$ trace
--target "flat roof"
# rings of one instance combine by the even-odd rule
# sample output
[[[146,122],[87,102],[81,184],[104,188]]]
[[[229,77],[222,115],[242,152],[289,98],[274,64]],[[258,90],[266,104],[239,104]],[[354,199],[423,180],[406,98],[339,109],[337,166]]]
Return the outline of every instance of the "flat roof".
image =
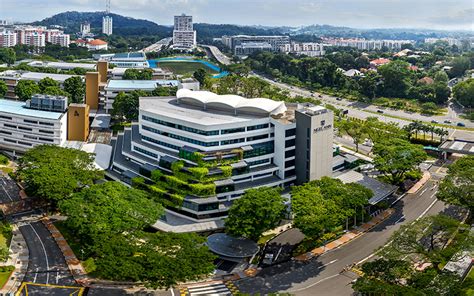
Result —
[[[140,110],[167,117],[189,122],[204,128],[208,127],[212,128],[213,125],[232,124],[245,122],[264,118],[268,116],[260,116],[245,114],[241,114],[235,115],[228,112],[213,110],[204,110],[199,107],[186,104],[177,104],[177,101],[175,97],[140,97]]]
[[[442,152],[443,151],[454,153],[465,154],[470,155],[474,155],[474,141],[470,141],[464,140],[454,139],[456,140],[447,140],[440,145],[439,148]]]
[[[90,70],[95,70],[96,68],[96,64],[94,63],[81,63],[61,62],[49,62],[37,61],[33,61],[28,64],[28,65],[38,67],[48,67],[60,69],[69,69],[80,68]]]
[[[210,250],[215,253],[222,256],[234,258],[247,258],[252,256],[258,252],[259,248],[257,244],[253,241],[249,239],[243,238],[238,238],[230,236],[224,233],[217,233],[210,235],[207,239],[207,244]]]
[[[54,112],[39,110],[25,108],[26,104],[25,102],[0,99],[0,112],[5,113],[9,113],[9,114],[26,116],[40,118],[56,120],[60,119],[64,113],[58,112]]]
[[[158,86],[178,86],[179,82],[176,80],[110,80],[107,85],[105,89],[108,90],[148,90],[152,91]]]
[[[63,82],[67,79],[78,75],[55,74],[50,73],[26,72],[21,75],[21,79],[33,80],[38,81],[44,78],[48,77],[58,82]]]

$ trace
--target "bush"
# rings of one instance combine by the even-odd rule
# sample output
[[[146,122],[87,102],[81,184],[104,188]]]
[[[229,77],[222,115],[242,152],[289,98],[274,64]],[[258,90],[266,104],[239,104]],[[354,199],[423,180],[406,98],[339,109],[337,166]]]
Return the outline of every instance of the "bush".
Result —
[[[228,178],[232,176],[232,167],[230,166],[220,166],[222,167],[218,167],[221,169],[223,177],[226,178]]]
[[[163,175],[162,171],[158,169],[151,172],[151,179],[155,182],[161,181],[160,180]]]
[[[170,187],[176,189],[187,189],[188,185],[188,183],[174,176],[166,175],[165,178],[169,186]]]
[[[7,165],[9,163],[9,159],[5,156],[0,154],[0,164],[3,165]]]
[[[158,197],[162,197],[165,193],[166,195],[167,191],[157,186],[153,185],[148,187],[150,192],[155,196]]]
[[[184,167],[184,162],[182,161],[177,161],[173,163],[172,162],[171,169],[175,175],[177,173]]]
[[[146,189],[147,187],[147,185],[145,183],[145,179],[142,177],[134,177],[136,178],[132,178],[132,187],[140,189]]]
[[[413,180],[417,180],[421,179],[423,175],[421,171],[419,170],[413,170],[406,173],[405,174],[405,178],[408,179]]]
[[[193,168],[189,168],[189,172],[191,172],[194,177],[199,181],[203,181],[205,177],[209,174],[209,170],[207,168],[203,167],[191,167]]]
[[[193,195],[200,196],[211,196],[216,194],[216,188],[215,184],[211,183],[212,184],[203,184],[200,183],[196,184],[190,184],[189,186]]]
[[[86,260],[82,262],[82,266],[83,266],[86,272],[86,273],[90,273],[94,272],[97,268],[96,263],[95,265],[95,260],[91,257]]]

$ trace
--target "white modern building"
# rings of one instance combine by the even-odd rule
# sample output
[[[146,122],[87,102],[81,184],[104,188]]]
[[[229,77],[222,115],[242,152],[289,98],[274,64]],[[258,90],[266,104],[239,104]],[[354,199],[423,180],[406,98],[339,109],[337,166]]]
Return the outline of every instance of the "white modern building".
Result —
[[[247,42],[235,46],[234,50],[234,54],[238,56],[246,56],[252,54],[253,52],[260,51],[273,51],[272,47],[269,43],[263,42]]]
[[[241,196],[247,189],[265,186],[286,188],[293,184],[298,184],[331,175],[332,171],[333,133],[333,113],[323,107],[306,104],[288,104],[263,98],[248,99],[235,95],[219,95],[209,92],[180,89],[175,97],[152,97],[140,98],[139,120],[113,140],[114,150],[113,164],[108,173],[110,177],[130,183],[133,178],[139,176],[149,179],[153,170],[160,170],[166,179],[176,173],[176,166],[172,163],[180,162],[179,174],[189,174],[198,168],[206,168],[207,175],[199,178],[207,181],[205,185],[211,188],[211,193],[202,194],[183,189],[164,188],[163,198],[168,199],[170,203],[166,210],[166,215],[153,226],[164,231],[184,232],[193,231],[205,231],[223,227],[223,222],[233,201]],[[194,177],[190,176],[190,184],[199,183]],[[199,185],[185,185],[193,188]]]
[[[41,110],[40,106],[31,102],[23,102],[0,99],[0,149],[10,151],[15,153],[19,152],[21,153],[37,145],[46,144],[62,145],[66,142],[67,136],[67,111],[63,109],[48,108],[55,111],[49,111]],[[42,97],[44,103],[46,97]]]
[[[274,52],[280,51],[283,46],[290,43],[290,36],[261,36],[239,35],[234,36],[222,36],[221,40],[223,44],[230,48],[235,53],[237,48],[241,48],[242,44],[253,43],[262,44],[262,43],[271,45],[271,51],[276,51]]]
[[[141,69],[145,68],[149,68],[149,64],[147,60],[146,56],[144,52],[129,52],[127,53],[106,54],[92,55],[98,60],[104,60],[117,67],[124,68],[137,68]]]
[[[173,41],[173,48],[177,49],[190,50],[194,49],[196,46],[196,32],[193,28],[193,23],[192,16],[188,16],[184,14],[174,17]]]
[[[322,56],[325,54],[324,47],[322,43],[304,42],[290,42],[292,43],[288,43],[281,47],[281,51],[286,53],[290,53],[298,55],[305,55],[311,57],[317,57]]]
[[[379,50],[385,47],[391,50],[400,50],[403,44],[413,44],[416,42],[412,40],[371,40],[361,39],[355,38],[357,39],[331,38],[322,38],[324,43],[328,45],[337,46],[348,47],[352,47],[356,48],[360,50]]]
[[[91,27],[89,22],[83,22],[85,23],[81,23],[80,27],[80,31],[83,36],[86,35],[88,35],[91,31]]]
[[[1,31],[0,32],[0,47],[12,47],[16,45],[17,43],[17,34],[14,33],[16,32],[5,30]]]
[[[113,31],[113,18],[110,16],[105,16],[103,17],[102,26],[102,33],[108,35],[112,35]]]

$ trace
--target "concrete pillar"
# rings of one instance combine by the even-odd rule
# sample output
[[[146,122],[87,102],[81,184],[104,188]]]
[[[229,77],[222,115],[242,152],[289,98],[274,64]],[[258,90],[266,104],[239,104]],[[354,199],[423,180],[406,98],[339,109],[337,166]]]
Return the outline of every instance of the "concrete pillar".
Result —
[[[99,73],[99,82],[102,83],[107,83],[108,65],[108,61],[98,61],[97,64],[97,70]]]
[[[98,110],[99,98],[99,82],[100,76],[99,72],[87,72],[86,75],[86,104],[89,105],[91,110]]]

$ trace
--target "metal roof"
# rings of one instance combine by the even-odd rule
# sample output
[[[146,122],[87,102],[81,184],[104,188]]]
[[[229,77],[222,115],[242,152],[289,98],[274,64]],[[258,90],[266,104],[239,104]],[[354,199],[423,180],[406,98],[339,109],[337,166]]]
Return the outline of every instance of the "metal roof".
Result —
[[[210,250],[215,253],[222,256],[234,258],[247,258],[252,256],[258,252],[258,245],[253,241],[249,239],[233,237],[223,233],[217,233],[209,236],[207,240],[207,244]]]
[[[64,113],[60,112],[54,112],[25,108],[26,104],[25,102],[0,99],[0,113],[6,113],[14,115],[18,115],[31,117],[48,119],[57,120],[61,118]]]

